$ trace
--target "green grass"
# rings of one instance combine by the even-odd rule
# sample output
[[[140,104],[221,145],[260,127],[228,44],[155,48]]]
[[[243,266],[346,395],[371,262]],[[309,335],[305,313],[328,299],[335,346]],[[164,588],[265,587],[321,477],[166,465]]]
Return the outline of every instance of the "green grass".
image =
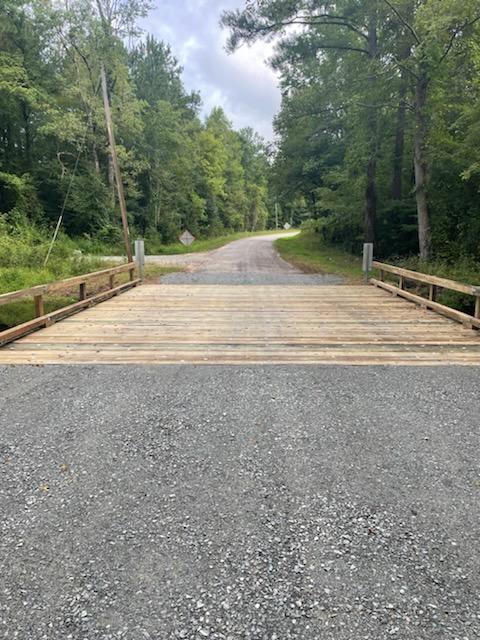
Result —
[[[32,299],[27,299],[7,305],[0,307],[0,331],[25,323],[34,318],[34,305]],[[48,298],[45,299],[45,312],[49,313],[74,303],[77,299],[67,296],[62,297]]]
[[[281,256],[288,261],[307,273],[315,273],[334,274],[344,277],[347,282],[357,282],[362,280],[362,257],[355,256],[337,247],[333,247],[325,244],[320,235],[309,229],[292,238],[278,239],[275,244]]]

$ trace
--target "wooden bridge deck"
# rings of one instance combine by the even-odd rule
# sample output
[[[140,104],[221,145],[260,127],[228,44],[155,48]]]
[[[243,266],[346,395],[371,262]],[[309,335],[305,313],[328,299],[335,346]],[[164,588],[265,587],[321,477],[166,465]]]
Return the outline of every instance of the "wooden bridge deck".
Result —
[[[376,365],[480,365],[480,332],[469,329],[373,287],[359,286],[238,286],[204,285],[144,285],[0,349],[0,364],[206,364],[270,364],[274,363]]]

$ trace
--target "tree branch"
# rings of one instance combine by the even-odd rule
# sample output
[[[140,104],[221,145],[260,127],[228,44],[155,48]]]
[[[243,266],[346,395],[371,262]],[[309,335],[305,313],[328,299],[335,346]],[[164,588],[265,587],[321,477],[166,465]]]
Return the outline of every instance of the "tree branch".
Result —
[[[421,41],[412,25],[407,21],[393,4],[388,0],[383,0],[399,19],[402,23],[411,33],[419,46],[421,43]]]
[[[480,14],[472,20],[466,22],[454,30],[449,42],[446,47],[444,52],[439,62],[439,66],[441,65],[448,55],[453,47],[455,41],[460,32],[469,26],[473,26],[476,22],[480,21]]]

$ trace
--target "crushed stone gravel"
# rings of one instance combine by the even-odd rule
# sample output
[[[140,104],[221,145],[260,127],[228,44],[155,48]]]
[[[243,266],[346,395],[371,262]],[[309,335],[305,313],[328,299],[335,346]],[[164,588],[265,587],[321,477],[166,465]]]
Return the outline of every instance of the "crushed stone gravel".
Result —
[[[419,640],[473,640],[480,637],[480,509],[478,368],[299,367],[58,367],[0,367],[0,637],[34,640],[254,639],[259,640],[382,640],[388,638]]]

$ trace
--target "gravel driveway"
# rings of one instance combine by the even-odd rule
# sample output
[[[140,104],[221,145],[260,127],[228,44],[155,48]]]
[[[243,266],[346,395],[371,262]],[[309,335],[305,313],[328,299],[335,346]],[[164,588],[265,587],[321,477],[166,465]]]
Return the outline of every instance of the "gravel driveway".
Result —
[[[366,640],[473,640],[480,637],[479,368],[243,366],[59,366],[52,367],[0,366],[0,637],[27,640]],[[307,278],[279,259],[270,240],[254,238],[193,258],[192,272],[168,277],[252,283]]]
[[[479,575],[479,428],[478,369],[427,369],[323,367],[65,367],[1,367],[2,393],[0,400],[0,468],[1,538],[0,637],[39,640],[175,639],[340,640],[427,639],[458,640],[480,638]]]
[[[176,284],[301,284],[307,285],[332,284],[342,283],[342,278],[328,274],[305,274],[281,258],[274,246],[274,241],[279,238],[293,236],[297,233],[287,234],[283,233],[260,236],[256,236],[235,241],[218,249],[209,252],[167,256],[149,256],[146,261],[154,264],[180,266],[185,268],[186,272],[173,273],[163,277],[161,282]]]

